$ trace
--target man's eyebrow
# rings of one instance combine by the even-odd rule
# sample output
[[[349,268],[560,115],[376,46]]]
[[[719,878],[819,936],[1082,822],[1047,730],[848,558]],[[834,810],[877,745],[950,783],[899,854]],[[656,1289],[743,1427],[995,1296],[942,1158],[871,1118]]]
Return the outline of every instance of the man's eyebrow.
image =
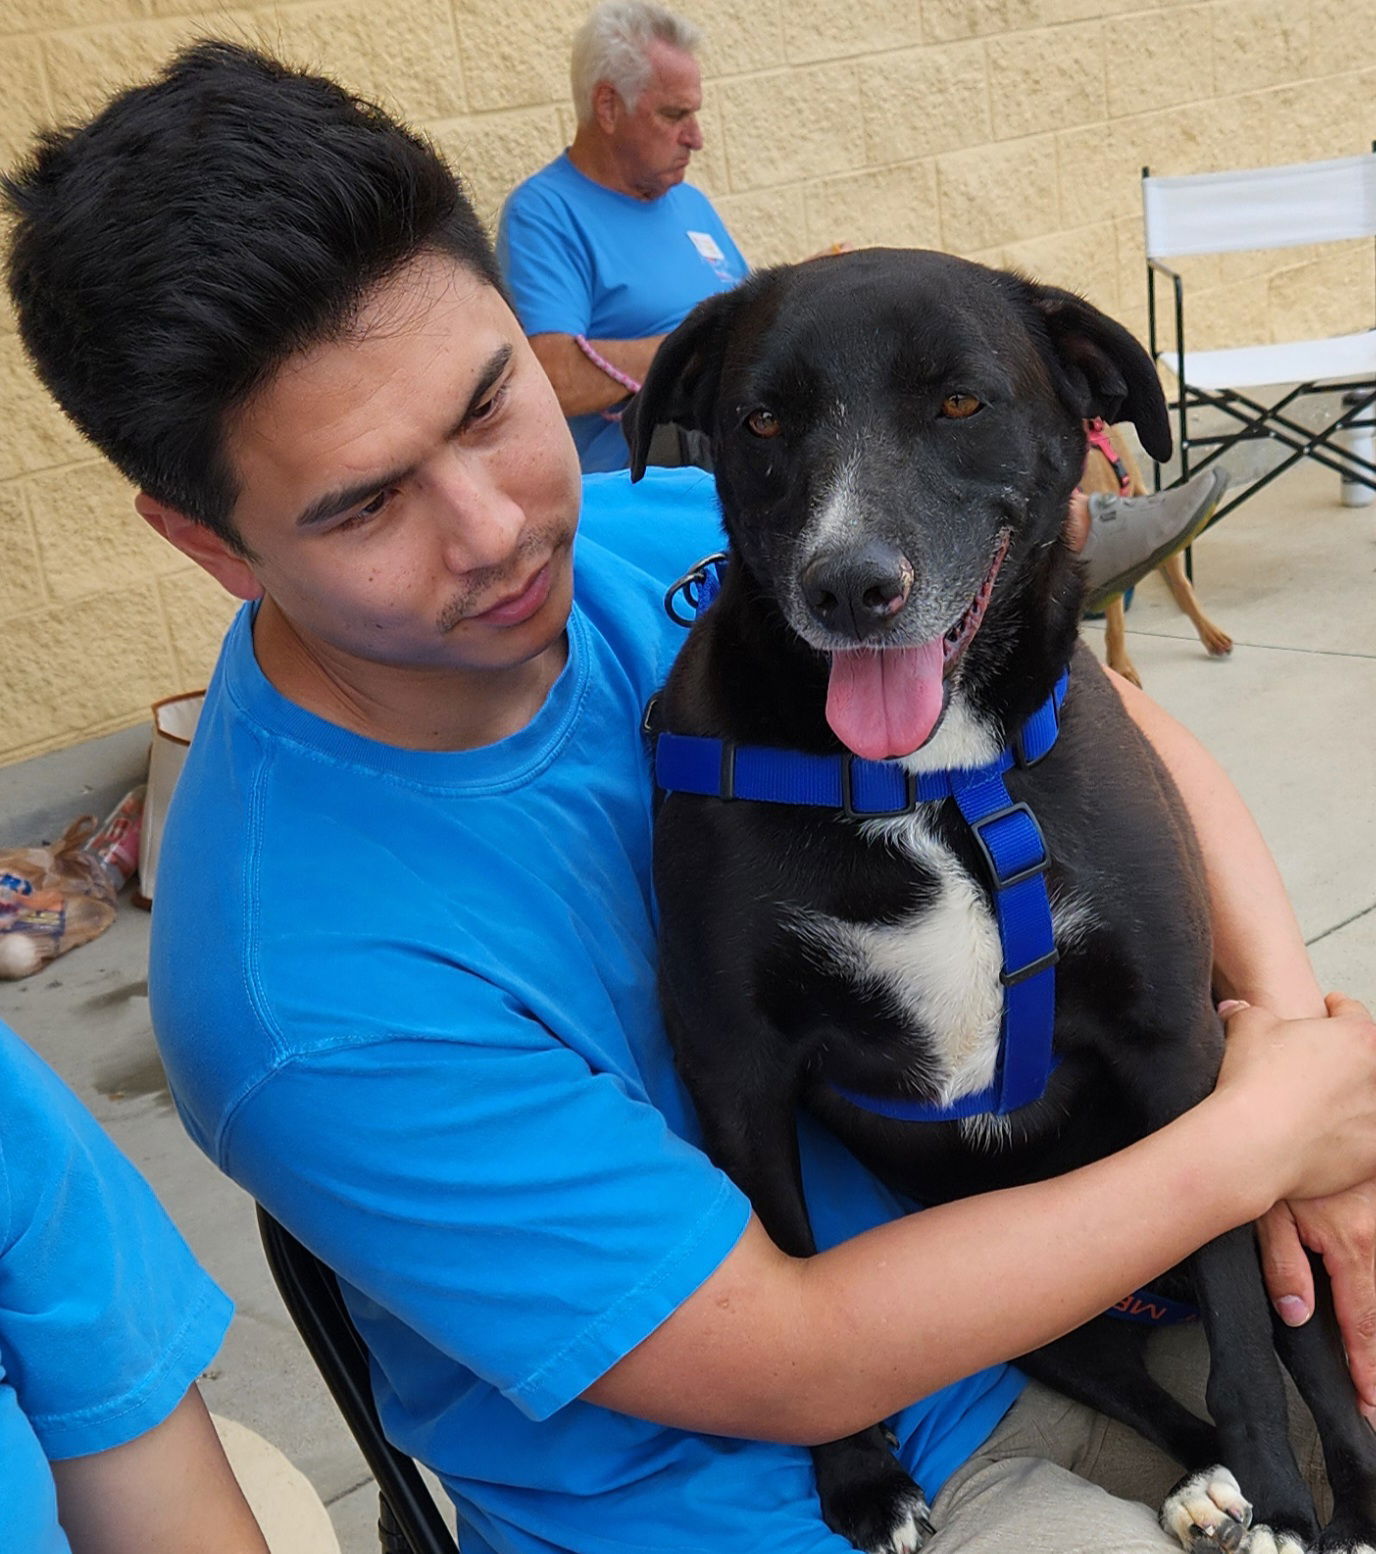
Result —
[[[308,528],[345,512],[389,486],[399,484],[415,473],[415,465],[409,465],[368,477],[328,492],[311,502],[295,519],[295,528]],[[456,436],[506,369],[513,355],[513,346],[506,344],[497,348],[484,364],[467,403],[447,433],[449,437]]]

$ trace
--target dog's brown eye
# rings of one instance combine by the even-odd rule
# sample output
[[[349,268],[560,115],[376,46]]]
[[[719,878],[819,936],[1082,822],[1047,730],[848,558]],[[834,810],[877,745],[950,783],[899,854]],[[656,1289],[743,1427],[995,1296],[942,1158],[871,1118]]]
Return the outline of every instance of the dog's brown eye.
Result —
[[[981,402],[973,395],[962,393],[956,393],[947,396],[942,403],[942,416],[957,419],[969,417],[982,408]]]
[[[749,430],[756,436],[762,438],[772,438],[781,431],[781,424],[771,411],[761,409],[753,412],[747,417],[746,424]]]

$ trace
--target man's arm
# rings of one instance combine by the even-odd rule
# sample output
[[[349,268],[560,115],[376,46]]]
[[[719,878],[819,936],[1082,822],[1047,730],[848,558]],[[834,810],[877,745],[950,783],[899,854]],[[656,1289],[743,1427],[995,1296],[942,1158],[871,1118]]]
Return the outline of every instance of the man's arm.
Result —
[[[1038,1346],[1078,1326],[1224,1230],[1254,1218],[1291,1169],[1299,1172],[1280,1193],[1327,1191],[1366,1169],[1319,1144],[1334,1118],[1313,1088],[1305,1098],[1293,1087],[1309,1085],[1306,1063],[1332,1067],[1346,1047],[1354,1080],[1372,1093],[1370,1063],[1376,1031],[1352,1002],[1334,1000],[1335,1019],[1284,1024],[1256,1009],[1236,1016],[1218,1088],[1190,1112],[1130,1148],[1061,1178],[947,1204],[879,1227],[808,1260],[792,1260],[774,1247],[756,1220],[717,1271],[656,1330],[583,1393],[588,1401],[682,1428],[811,1444],[849,1433],[960,1377]],[[1338,1125],[1368,1161],[1376,1158],[1370,1111]],[[1254,1125],[1259,1114],[1275,1121],[1286,1141]]]
[[[268,1554],[268,1546],[231,1470],[199,1392],[194,1385],[165,1421],[126,1444],[106,1451],[53,1463],[60,1519],[74,1554]]]
[[[1189,1113],[1128,1150],[1062,1178],[905,1216],[804,1261],[776,1249],[732,1186],[653,1109],[526,1018],[515,1019],[500,990],[472,978],[466,1001],[474,1040],[395,1037],[312,1052],[276,1069],[236,1110],[221,1163],[345,1281],[402,1321],[423,1343],[398,1350],[397,1367],[462,1365],[539,1420],[580,1397],[660,1423],[772,1440],[808,1442],[838,1437],[986,1364],[1009,1359],[1080,1324],[1223,1230],[1249,1221],[1281,1196],[1333,1191],[1376,1172],[1376,1027],[1352,1004],[1344,1017],[1286,1024],[1257,1009],[1236,1016],[1218,1088]]]
[[[531,347],[551,381],[565,417],[585,414],[609,408],[626,400],[631,391],[594,364],[578,345],[573,334],[543,333],[529,336]],[[643,381],[663,336],[659,335],[633,340],[596,340],[588,342],[597,353],[624,374],[638,383]]]
[[[1159,755],[1178,787],[1197,836],[1206,871],[1214,933],[1215,983],[1219,994],[1258,1005],[1289,1019],[1320,1013],[1324,1001],[1276,864],[1250,812],[1222,767],[1190,733],[1134,685],[1108,671],[1127,710]],[[1267,1285],[1279,1315],[1292,1326],[1306,1322],[1314,1309],[1313,1275],[1305,1247],[1324,1256],[1355,1385],[1368,1410],[1376,1410],[1376,1181],[1331,1198],[1275,1206],[1258,1225]]]
[[[1126,709],[1168,769],[1184,801],[1198,841],[1206,872],[1214,937],[1214,976],[1217,995],[1259,1004],[1285,1019],[1321,1014],[1324,999],[1310,964],[1304,941],[1278,869],[1260,831],[1228,774],[1198,740],[1140,689],[1108,669],[1107,672]]]

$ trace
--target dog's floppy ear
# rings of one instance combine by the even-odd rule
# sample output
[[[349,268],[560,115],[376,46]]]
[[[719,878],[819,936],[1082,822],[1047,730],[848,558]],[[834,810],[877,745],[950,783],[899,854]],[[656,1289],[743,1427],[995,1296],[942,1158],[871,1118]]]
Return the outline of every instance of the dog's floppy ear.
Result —
[[[630,449],[630,469],[633,482],[642,478],[653,433],[660,424],[676,424],[692,430],[707,431],[729,322],[736,310],[741,292],[740,288],[713,296],[698,304],[658,348],[641,388],[624,410],[621,425]]]
[[[1165,398],[1155,369],[1145,349],[1125,328],[1074,294],[1049,286],[1032,287],[1033,303],[1047,330],[1053,348],[1058,390],[1068,406],[1083,418],[1101,417],[1108,422],[1132,420],[1145,451],[1158,462],[1171,457],[1172,439]]]

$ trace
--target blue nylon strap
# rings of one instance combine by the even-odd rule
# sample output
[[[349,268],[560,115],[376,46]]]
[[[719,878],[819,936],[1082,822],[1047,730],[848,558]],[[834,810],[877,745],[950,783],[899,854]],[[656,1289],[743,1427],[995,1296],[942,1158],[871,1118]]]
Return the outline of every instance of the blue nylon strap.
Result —
[[[984,770],[961,782],[959,772],[954,798],[983,853],[994,885],[993,897],[1002,950],[1004,995],[994,1113],[1002,1116],[1042,1096],[1052,1067],[1056,948],[1044,874],[1050,859],[1041,831],[1027,806],[1013,803],[1001,774]]]
[[[1027,720],[1009,748],[986,767],[908,774],[899,761],[872,761],[849,755],[820,755],[762,746],[735,745],[719,739],[665,732],[655,736],[654,778],[661,790],[743,800],[833,808],[861,819],[911,813],[917,804],[955,796],[957,789],[985,779],[998,781],[1020,758],[1028,766],[1041,759],[1055,743],[1069,674],[1063,673],[1046,702]],[[1002,805],[1011,803],[1004,791]]]
[[[999,1086],[997,1081],[985,1089],[964,1095],[945,1105],[906,1098],[892,1098],[855,1091],[836,1084],[829,1086],[835,1093],[863,1110],[895,1120],[907,1122],[934,1122],[953,1121],[996,1112],[999,1099]]]
[[[930,802],[954,795],[953,773],[942,771],[910,776],[897,761],[869,761],[854,756],[809,754],[770,747],[735,745],[718,739],[663,732],[656,737],[654,759],[656,784],[664,791],[755,801],[843,809],[859,818],[911,813],[917,802]],[[1005,772],[1015,760],[1007,750],[983,772]]]
[[[943,1106],[928,1102],[866,1095],[836,1086],[837,1093],[862,1108],[903,1121],[951,1121],[983,1114],[1005,1115],[1040,1098],[1056,1062],[1053,1052],[1056,948],[1044,873],[1051,859],[1040,829],[1027,806],[1013,803],[1003,779],[1009,763],[949,774],[955,801],[980,847],[994,886],[994,903],[1002,950],[1004,994],[998,1060],[993,1085]],[[1048,747],[1043,731],[1036,738],[1043,754]]]
[[[850,755],[817,755],[664,732],[654,738],[655,779],[661,790],[737,800],[823,807],[859,819],[911,814],[918,804],[953,797],[980,848],[991,880],[1002,951],[1004,996],[998,1060],[992,1086],[947,1105],[869,1095],[835,1086],[836,1093],[858,1106],[892,1118],[911,1121],[953,1120],[991,1113],[1004,1115],[1041,1097],[1056,1061],[1053,1051],[1056,946],[1045,876],[1050,857],[1039,827],[1028,806],[1012,802],[1003,777],[1014,764],[1033,765],[1055,745],[1069,674],[1064,670],[1046,702],[1015,732],[1010,746],[986,767],[910,774],[896,761],[870,761]],[[719,592],[727,557],[717,554],[699,563],[666,593],[665,608],[678,621],[675,600],[681,595],[697,615],[709,607]]]
[[[1031,765],[1042,758],[1055,744],[1059,734],[1059,715],[1068,682],[1068,670],[1062,672],[1050,698],[1028,718],[1013,738],[1014,754],[1020,765]]]

